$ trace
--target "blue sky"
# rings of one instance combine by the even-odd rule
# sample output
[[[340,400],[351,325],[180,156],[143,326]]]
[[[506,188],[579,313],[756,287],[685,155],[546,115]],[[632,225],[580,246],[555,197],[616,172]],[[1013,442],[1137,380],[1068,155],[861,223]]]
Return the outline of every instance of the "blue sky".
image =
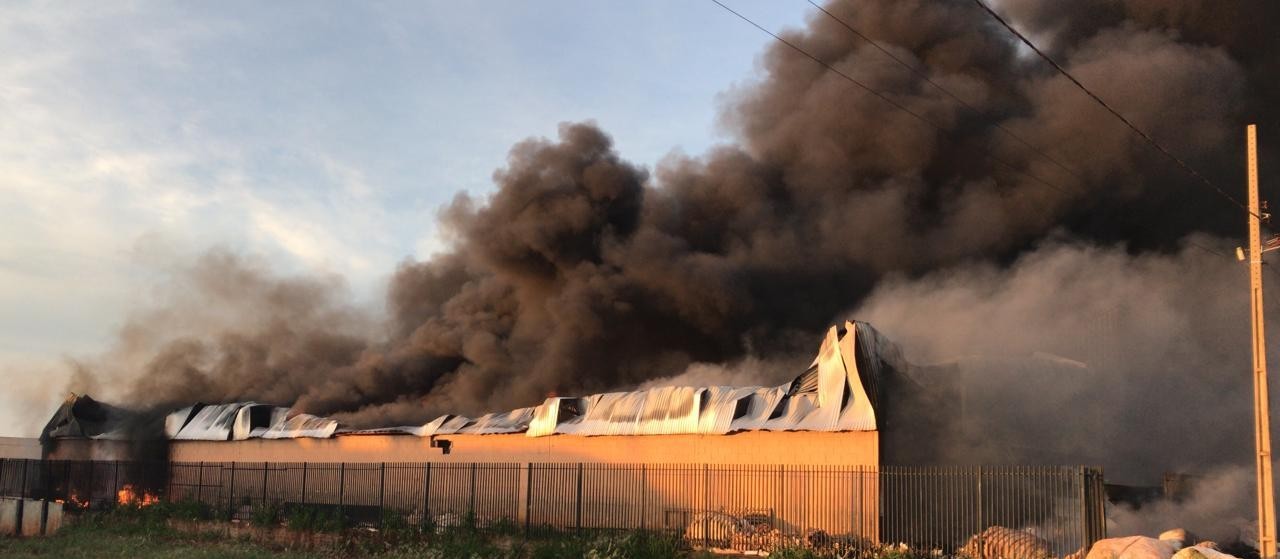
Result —
[[[434,226],[437,209],[461,190],[484,194],[511,144],[530,136],[554,136],[558,122],[593,119],[612,134],[623,157],[649,168],[674,148],[694,155],[726,139],[715,126],[721,94],[758,76],[756,62],[769,38],[707,1],[600,2],[587,0],[454,2],[108,2],[5,2],[0,8],[0,168],[0,378],[11,390],[0,392],[0,434],[29,434],[60,394],[67,357],[85,357],[106,349],[130,307],[147,303],[168,269],[212,247],[227,247],[274,261],[282,272],[338,274],[346,278],[353,300],[377,310],[386,277],[405,258],[424,259],[443,248]],[[801,0],[732,0],[729,4],[775,30],[800,25],[812,7]]]

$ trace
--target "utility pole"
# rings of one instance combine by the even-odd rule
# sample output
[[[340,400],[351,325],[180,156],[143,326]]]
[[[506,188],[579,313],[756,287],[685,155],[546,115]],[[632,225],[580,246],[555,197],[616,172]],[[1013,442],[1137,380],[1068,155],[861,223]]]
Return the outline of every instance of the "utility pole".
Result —
[[[1275,510],[1269,420],[1269,393],[1267,383],[1265,334],[1262,282],[1262,251],[1260,229],[1261,213],[1258,190],[1256,125],[1247,125],[1247,147],[1249,258],[1252,328],[1253,370],[1257,483],[1257,505],[1259,552],[1262,559],[1274,559],[1277,551]]]

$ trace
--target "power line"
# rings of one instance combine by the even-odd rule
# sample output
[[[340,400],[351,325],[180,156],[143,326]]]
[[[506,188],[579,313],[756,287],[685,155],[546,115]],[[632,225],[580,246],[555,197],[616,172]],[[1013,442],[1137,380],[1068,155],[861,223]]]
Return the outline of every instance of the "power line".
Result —
[[[1263,217],[1251,211],[1244,205],[1157,142],[1148,134],[1139,128],[1084,85],[1064,68],[1035,45],[1025,36],[1017,30],[982,0],[972,0],[996,20],[1007,30],[1069,80],[1078,88],[1107,110],[1152,146],[1188,173],[1213,190],[1219,195],[1251,215],[1265,221]]]
[[[807,2],[858,37],[878,50],[932,86],[975,114],[982,116],[982,111],[933,80],[928,74],[915,66],[903,60],[855,28],[848,22],[832,13],[812,0],[806,0]],[[1078,173],[1044,151],[1010,130],[998,122],[992,124],[999,130],[1082,182],[1086,182]]]
[[[1231,260],[1236,260],[1236,258],[1228,255],[1220,251],[1203,245],[1191,240],[1188,238],[1183,241],[1189,246],[1220,257]]]
[[[881,92],[861,82],[807,51],[801,47],[787,40],[726,5],[719,0],[709,0],[735,16],[797,52],[819,64],[828,70],[901,111],[945,134],[950,132],[941,125],[895,101]],[[1019,169],[1013,165],[997,157],[989,150],[984,150],[987,157],[1017,173],[1034,180],[1064,195],[1071,194],[1059,186],[1032,173]]]

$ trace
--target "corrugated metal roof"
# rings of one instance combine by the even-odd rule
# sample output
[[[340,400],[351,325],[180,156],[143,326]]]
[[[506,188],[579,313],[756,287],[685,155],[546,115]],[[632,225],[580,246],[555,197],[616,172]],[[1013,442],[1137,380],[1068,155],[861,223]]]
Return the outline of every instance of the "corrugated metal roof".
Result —
[[[338,427],[338,422],[332,419],[306,414],[299,414],[274,424],[258,436],[268,439],[303,438],[327,438],[334,435]]]
[[[205,405],[186,421],[177,433],[172,438],[176,440],[230,440],[238,413],[240,409],[253,403],[232,403],[216,405]],[[182,410],[170,415],[170,419],[179,414],[183,414],[190,410]],[[167,418],[166,425],[172,423]]]
[[[420,435],[526,433],[530,438],[555,434],[604,435],[720,434],[749,430],[797,430],[830,431],[876,430],[881,377],[902,370],[899,349],[865,323],[847,322],[829,329],[811,366],[790,382],[776,387],[699,387],[673,386],[572,397],[552,397],[535,407],[487,414],[476,419],[447,414],[423,425],[343,432],[338,434],[375,434],[398,433]],[[289,416],[290,409],[247,403],[189,407],[170,415],[165,428],[172,438],[182,440],[220,440],[258,438],[328,437],[338,431],[336,420],[306,415]]]

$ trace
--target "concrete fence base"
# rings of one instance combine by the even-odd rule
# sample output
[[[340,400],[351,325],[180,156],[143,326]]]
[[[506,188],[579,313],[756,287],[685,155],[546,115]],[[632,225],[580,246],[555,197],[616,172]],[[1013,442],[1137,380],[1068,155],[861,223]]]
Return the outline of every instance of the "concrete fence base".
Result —
[[[27,536],[50,535],[55,533],[61,528],[63,521],[63,508],[62,503],[23,499],[0,498],[0,535],[9,536]]]

